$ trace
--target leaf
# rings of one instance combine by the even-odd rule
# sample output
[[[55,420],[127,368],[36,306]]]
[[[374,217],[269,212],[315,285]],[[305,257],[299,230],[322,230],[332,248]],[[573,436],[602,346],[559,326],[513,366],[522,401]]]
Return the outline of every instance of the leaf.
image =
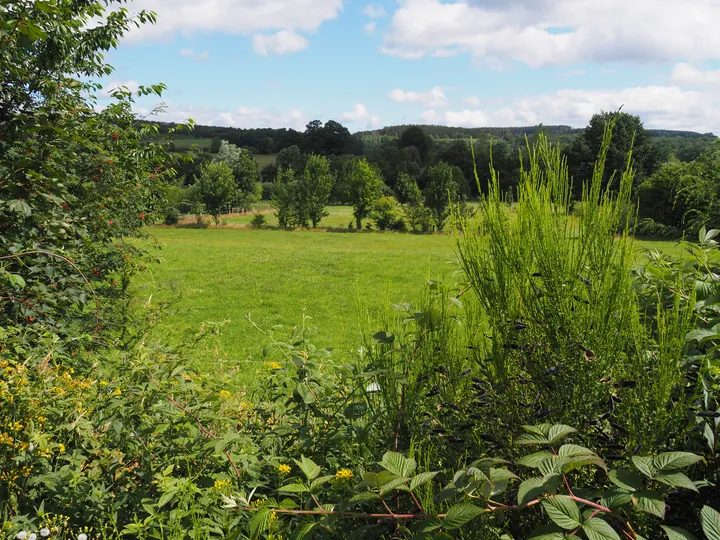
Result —
[[[302,525],[295,530],[293,536],[293,540],[304,540],[310,538],[312,531],[316,525],[316,522],[310,522]]]
[[[669,452],[665,453],[661,453],[653,459],[653,466],[660,471],[669,471],[681,469],[693,465],[702,459],[702,457],[692,453],[686,452]]]
[[[380,498],[378,494],[370,492],[364,492],[359,494],[352,497],[349,501],[351,503],[360,504],[373,501],[377,501]]]
[[[14,286],[18,287],[22,289],[26,286],[26,283],[23,277],[17,274],[7,274],[7,275],[9,279],[9,283]]]
[[[21,199],[8,202],[8,209],[14,212],[22,215],[28,217],[32,214],[32,210],[28,203]]]
[[[380,463],[380,465],[388,471],[399,476],[409,476],[413,474],[417,466],[417,465],[414,459],[405,458],[402,454],[394,452],[387,452],[383,457]]]
[[[311,490],[306,485],[298,483],[294,483],[289,485],[281,486],[278,490],[279,492],[288,493],[307,493]]]
[[[582,527],[589,540],[620,540],[619,536],[611,526],[605,521],[599,518],[591,518],[584,523]]]
[[[310,392],[306,384],[302,383],[298,383],[296,386],[296,392],[305,404],[310,404],[314,402],[314,398]]]
[[[521,483],[518,489],[518,504],[525,504],[545,494],[554,494],[558,488],[562,479],[561,475],[548,475],[543,478],[531,478],[526,480]]]
[[[700,520],[703,531],[708,538],[708,540],[720,540],[720,513],[708,506],[704,506],[700,515]]]
[[[558,455],[563,457],[586,456],[595,456],[596,454],[590,450],[584,447],[578,445],[572,444],[564,444],[558,451]]]
[[[566,530],[571,530],[580,527],[582,524],[580,510],[576,503],[567,496],[559,495],[555,495],[543,500],[542,504],[551,520],[556,524]]]
[[[523,457],[518,460],[517,464],[533,468],[538,468],[541,462],[546,459],[553,456],[549,451],[541,451]]]
[[[631,491],[636,491],[642,489],[643,479],[642,477],[634,472],[623,469],[616,470],[611,470],[608,474],[609,480],[618,487]]]
[[[294,461],[305,475],[309,481],[317,477],[321,473],[321,468],[311,460],[301,455],[301,460],[294,460]]]
[[[515,439],[515,443],[520,445],[539,444],[548,444],[548,440],[546,436],[532,433],[524,433]]]
[[[609,508],[613,509],[630,503],[632,499],[632,492],[619,488],[615,487],[607,490],[606,492],[600,501],[600,504]]]
[[[684,474],[679,472],[675,473],[659,473],[655,476],[655,480],[670,486],[680,488],[689,489],[695,491],[699,491],[691,479]]]
[[[661,524],[661,528],[665,531],[667,535],[669,540],[697,540],[697,538],[693,535],[687,531],[681,528],[662,525]]]
[[[658,493],[653,491],[634,491],[632,501],[639,510],[656,516],[662,518],[665,516],[666,506],[664,501]]]
[[[267,529],[271,518],[271,513],[269,509],[263,508],[257,512],[255,516],[251,520],[248,525],[251,539],[253,540],[261,538],[262,533]]]
[[[393,344],[395,340],[395,336],[391,333],[385,332],[379,332],[375,334],[374,333],[373,338],[380,343],[387,344]]]
[[[407,477],[399,477],[395,478],[384,484],[382,486],[380,490],[380,495],[384,495],[390,492],[400,488],[402,486],[404,486],[411,480]]]
[[[417,475],[411,479],[409,486],[410,490],[414,491],[421,486],[431,481],[439,472],[425,472]]]
[[[562,424],[558,424],[551,427],[548,433],[548,443],[552,444],[567,437],[568,435],[577,431],[577,430],[571,427]]]
[[[654,466],[653,459],[649,457],[645,457],[633,456],[632,459],[633,463],[640,472],[649,478],[653,478],[657,471]]]
[[[458,528],[464,525],[481,514],[488,511],[484,510],[472,504],[466,503],[461,503],[453,506],[447,513],[444,519],[444,524],[447,529],[453,529]]]
[[[310,484],[310,490],[314,492],[316,491],[316,488],[320,487],[326,483],[334,479],[336,477],[333,475],[326,475],[328,476],[324,476],[314,479]]]

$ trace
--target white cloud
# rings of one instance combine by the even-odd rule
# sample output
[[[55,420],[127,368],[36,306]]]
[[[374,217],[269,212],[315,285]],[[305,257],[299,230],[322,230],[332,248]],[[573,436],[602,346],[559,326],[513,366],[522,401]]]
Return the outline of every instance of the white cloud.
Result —
[[[376,5],[368,4],[363,10],[362,12],[369,17],[373,19],[384,17],[386,14],[385,10],[382,6]]]
[[[342,9],[344,0],[152,0],[134,0],[132,7],[133,11],[147,9],[155,11],[158,15],[157,25],[144,25],[128,34],[128,41],[169,40],[178,35],[189,36],[199,33],[222,33],[236,35],[251,35],[262,32],[287,30],[291,31],[316,32],[323,22],[337,18]]]
[[[282,128],[289,128],[303,130],[310,119],[302,110],[293,109],[282,112],[270,111],[265,109],[243,106],[239,107],[234,110],[222,110],[210,107],[196,106],[181,106],[168,103],[166,112],[154,119],[163,121],[178,122],[183,122],[191,117],[197,124],[246,128],[261,128],[265,127]]]
[[[595,112],[618,110],[622,105],[623,111],[639,115],[647,128],[692,130],[702,132],[720,132],[720,96],[710,91],[705,92],[683,89],[676,86],[646,86],[615,90],[581,90],[565,89],[550,93],[516,99],[499,108],[450,110],[441,115],[431,116],[436,111],[427,111],[420,116],[423,121],[431,121],[443,124],[469,127],[492,126],[524,126],[542,123],[548,125],[559,124],[581,127],[585,126]]]
[[[339,118],[339,120],[353,123],[364,123],[367,127],[374,128],[380,126],[380,118],[377,116],[372,116],[367,109],[362,103],[356,103],[352,111],[343,113]]]
[[[258,54],[262,56],[287,54],[294,53],[307,48],[310,45],[307,39],[293,31],[287,30],[282,30],[274,34],[256,34],[253,38],[253,50]]]
[[[479,106],[481,102],[480,102],[479,98],[478,98],[474,96],[471,96],[464,99],[464,102],[469,105],[475,107]]]
[[[130,91],[134,93],[138,90],[140,85],[137,81],[133,80],[122,81],[112,80],[100,91],[100,98],[109,98],[112,92],[117,89],[121,87],[126,87]]]
[[[400,103],[415,103],[420,104],[426,107],[443,107],[448,105],[448,101],[441,86],[437,86],[423,92],[404,91],[401,89],[394,89],[388,96],[390,100]]]
[[[671,74],[671,81],[682,86],[691,86],[695,87],[710,86],[720,87],[720,70],[701,70],[687,63],[679,63],[674,68]]]
[[[370,35],[374,33],[376,29],[376,23],[372,21],[364,25],[364,30],[366,34]]]
[[[688,2],[673,0],[507,0],[399,0],[400,6],[396,11],[384,39],[383,50],[387,53],[406,58],[416,58],[447,49],[459,49],[469,53],[479,62],[498,63],[521,62],[534,67],[592,61],[597,62],[638,61],[668,62],[682,56],[690,60],[720,58],[720,33],[716,29],[716,23],[720,18],[720,2],[716,0],[695,0]]]
[[[199,62],[206,61],[210,59],[210,55],[208,51],[204,51],[200,53],[195,52],[195,50],[191,48],[184,48],[179,51],[180,56],[187,57]]]

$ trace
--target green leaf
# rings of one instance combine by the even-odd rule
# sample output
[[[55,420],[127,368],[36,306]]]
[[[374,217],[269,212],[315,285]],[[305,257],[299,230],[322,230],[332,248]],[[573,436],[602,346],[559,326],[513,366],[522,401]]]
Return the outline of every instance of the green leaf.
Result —
[[[461,527],[470,521],[488,510],[484,510],[472,504],[466,503],[460,503],[450,508],[444,519],[444,524],[447,529],[453,529]]]
[[[642,489],[643,479],[642,477],[634,472],[623,469],[616,470],[611,470],[608,474],[609,480],[618,487],[631,491],[636,491]]]
[[[693,535],[687,531],[681,528],[662,525],[661,524],[661,528],[665,531],[667,535],[669,540],[697,540],[697,538]]]
[[[656,516],[664,519],[666,508],[665,503],[661,496],[657,492],[651,491],[634,491],[632,501],[639,510]]]
[[[637,469],[643,474],[649,478],[653,478],[657,471],[653,463],[653,458],[645,457],[633,456],[632,460]]]
[[[551,520],[556,524],[566,530],[571,530],[580,527],[582,524],[580,510],[576,503],[567,496],[559,495],[555,495],[543,500],[542,504]]]
[[[532,468],[538,468],[542,461],[553,456],[553,454],[548,451],[541,451],[523,457],[518,460],[517,464]]]
[[[311,492],[307,485],[296,483],[292,483],[294,484],[289,484],[278,488],[278,492],[289,493],[306,493]]]
[[[576,432],[577,430],[571,427],[562,424],[558,424],[551,427],[548,433],[548,443],[552,444],[563,439],[572,433]]]
[[[407,477],[399,477],[391,480],[383,485],[380,490],[380,494],[384,495],[401,487],[406,485],[410,479]]]
[[[720,540],[720,513],[708,506],[704,506],[700,515],[700,520],[703,531],[708,538],[708,540]]]
[[[619,536],[611,526],[605,521],[599,518],[591,518],[584,523],[582,527],[589,540],[620,540]]]
[[[28,217],[32,214],[32,210],[28,203],[21,199],[9,201],[7,205],[9,210],[22,215]]]
[[[314,396],[310,393],[308,388],[306,384],[302,383],[298,383],[296,386],[296,393],[298,394],[305,404],[310,404],[314,402]]]
[[[364,492],[359,494],[352,497],[349,501],[350,503],[359,504],[365,503],[367,502],[376,501],[380,499],[379,495],[377,493],[369,492]]]
[[[21,289],[26,287],[26,283],[23,277],[17,274],[7,274],[9,281],[10,284]]]
[[[296,529],[293,534],[293,540],[304,540],[310,538],[313,530],[317,523],[315,522],[310,522],[304,524]]]
[[[660,471],[672,471],[684,468],[693,465],[702,459],[702,457],[692,453],[686,452],[667,452],[656,456],[653,460],[653,466]]]
[[[632,498],[632,492],[619,488],[615,487],[607,490],[600,501],[600,504],[608,508],[614,509],[627,504],[631,502]]]
[[[317,478],[310,483],[310,489],[313,493],[318,488],[330,481],[336,477],[333,475],[328,475]]]
[[[294,461],[305,475],[309,481],[317,477],[321,473],[321,468],[311,460],[301,455],[301,460],[294,460]]]
[[[267,530],[271,516],[271,512],[268,508],[263,508],[256,513],[249,523],[248,528],[249,526],[250,538],[253,540],[261,538],[261,535]]]
[[[684,474],[679,472],[674,473],[659,473],[655,476],[655,480],[670,486],[672,487],[688,489],[698,492],[698,490],[692,480]]]
[[[373,338],[380,343],[387,344],[393,344],[395,340],[395,336],[391,333],[385,332],[379,332],[375,334],[374,333]]]
[[[596,454],[590,450],[584,447],[578,445],[572,444],[566,444],[561,446],[558,452],[559,456],[567,457],[582,456],[595,456]]]
[[[515,439],[515,443],[519,445],[549,444],[546,436],[532,433],[524,433]]]
[[[412,478],[409,487],[411,491],[414,491],[421,486],[431,481],[439,472],[425,472],[419,474]]]
[[[531,478],[524,481],[520,484],[518,491],[518,504],[525,504],[545,494],[555,494],[562,480],[562,475],[548,475],[543,478]]]
[[[381,466],[388,471],[396,475],[406,477],[413,474],[417,466],[415,460],[410,458],[405,458],[402,454],[394,452],[387,452],[383,457],[380,463]]]

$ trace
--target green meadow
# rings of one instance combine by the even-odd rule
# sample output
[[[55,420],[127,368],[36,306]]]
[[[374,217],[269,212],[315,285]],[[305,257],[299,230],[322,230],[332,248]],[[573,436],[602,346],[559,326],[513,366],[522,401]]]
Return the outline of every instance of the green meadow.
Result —
[[[183,340],[186,333],[196,331],[206,322],[224,323],[212,346],[198,354],[198,362],[219,364],[217,369],[243,371],[254,362],[263,362],[262,349],[269,339],[246,319],[248,313],[261,330],[267,331],[276,325],[300,325],[306,316],[306,325],[318,330],[314,340],[317,346],[334,346],[336,356],[350,359],[352,352],[361,345],[363,332],[373,332],[383,312],[395,303],[420,301],[427,280],[455,283],[461,280],[455,260],[455,237],[451,234],[422,235],[372,232],[331,232],[324,230],[285,231],[274,229],[253,230],[247,226],[252,215],[228,217],[229,227],[157,227],[150,229],[163,248],[157,254],[162,260],[149,275],[141,275],[138,287],[139,299],[154,301],[173,299],[171,314],[162,324],[160,332]],[[653,249],[678,256],[683,252],[679,243],[636,240],[638,264],[642,263],[644,250]],[[348,208],[332,207],[322,227],[347,227],[351,214]],[[268,221],[274,224],[274,216],[268,212]]]

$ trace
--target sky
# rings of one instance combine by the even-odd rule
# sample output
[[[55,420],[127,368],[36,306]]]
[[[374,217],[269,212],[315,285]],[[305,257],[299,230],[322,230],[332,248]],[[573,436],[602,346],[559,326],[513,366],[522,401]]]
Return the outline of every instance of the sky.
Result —
[[[619,109],[640,116],[647,128],[720,132],[720,0],[377,0],[369,2],[362,0],[134,0],[129,10],[151,9],[157,13],[157,24],[131,31],[106,58],[117,70],[103,82],[102,101],[113,87],[164,83],[169,87],[163,96],[166,111],[157,119],[244,128],[285,127],[302,130],[310,120],[337,120],[353,131],[410,123],[435,124],[469,127],[546,125],[560,124],[583,128],[594,113]],[[156,103],[139,102],[141,112]]]

